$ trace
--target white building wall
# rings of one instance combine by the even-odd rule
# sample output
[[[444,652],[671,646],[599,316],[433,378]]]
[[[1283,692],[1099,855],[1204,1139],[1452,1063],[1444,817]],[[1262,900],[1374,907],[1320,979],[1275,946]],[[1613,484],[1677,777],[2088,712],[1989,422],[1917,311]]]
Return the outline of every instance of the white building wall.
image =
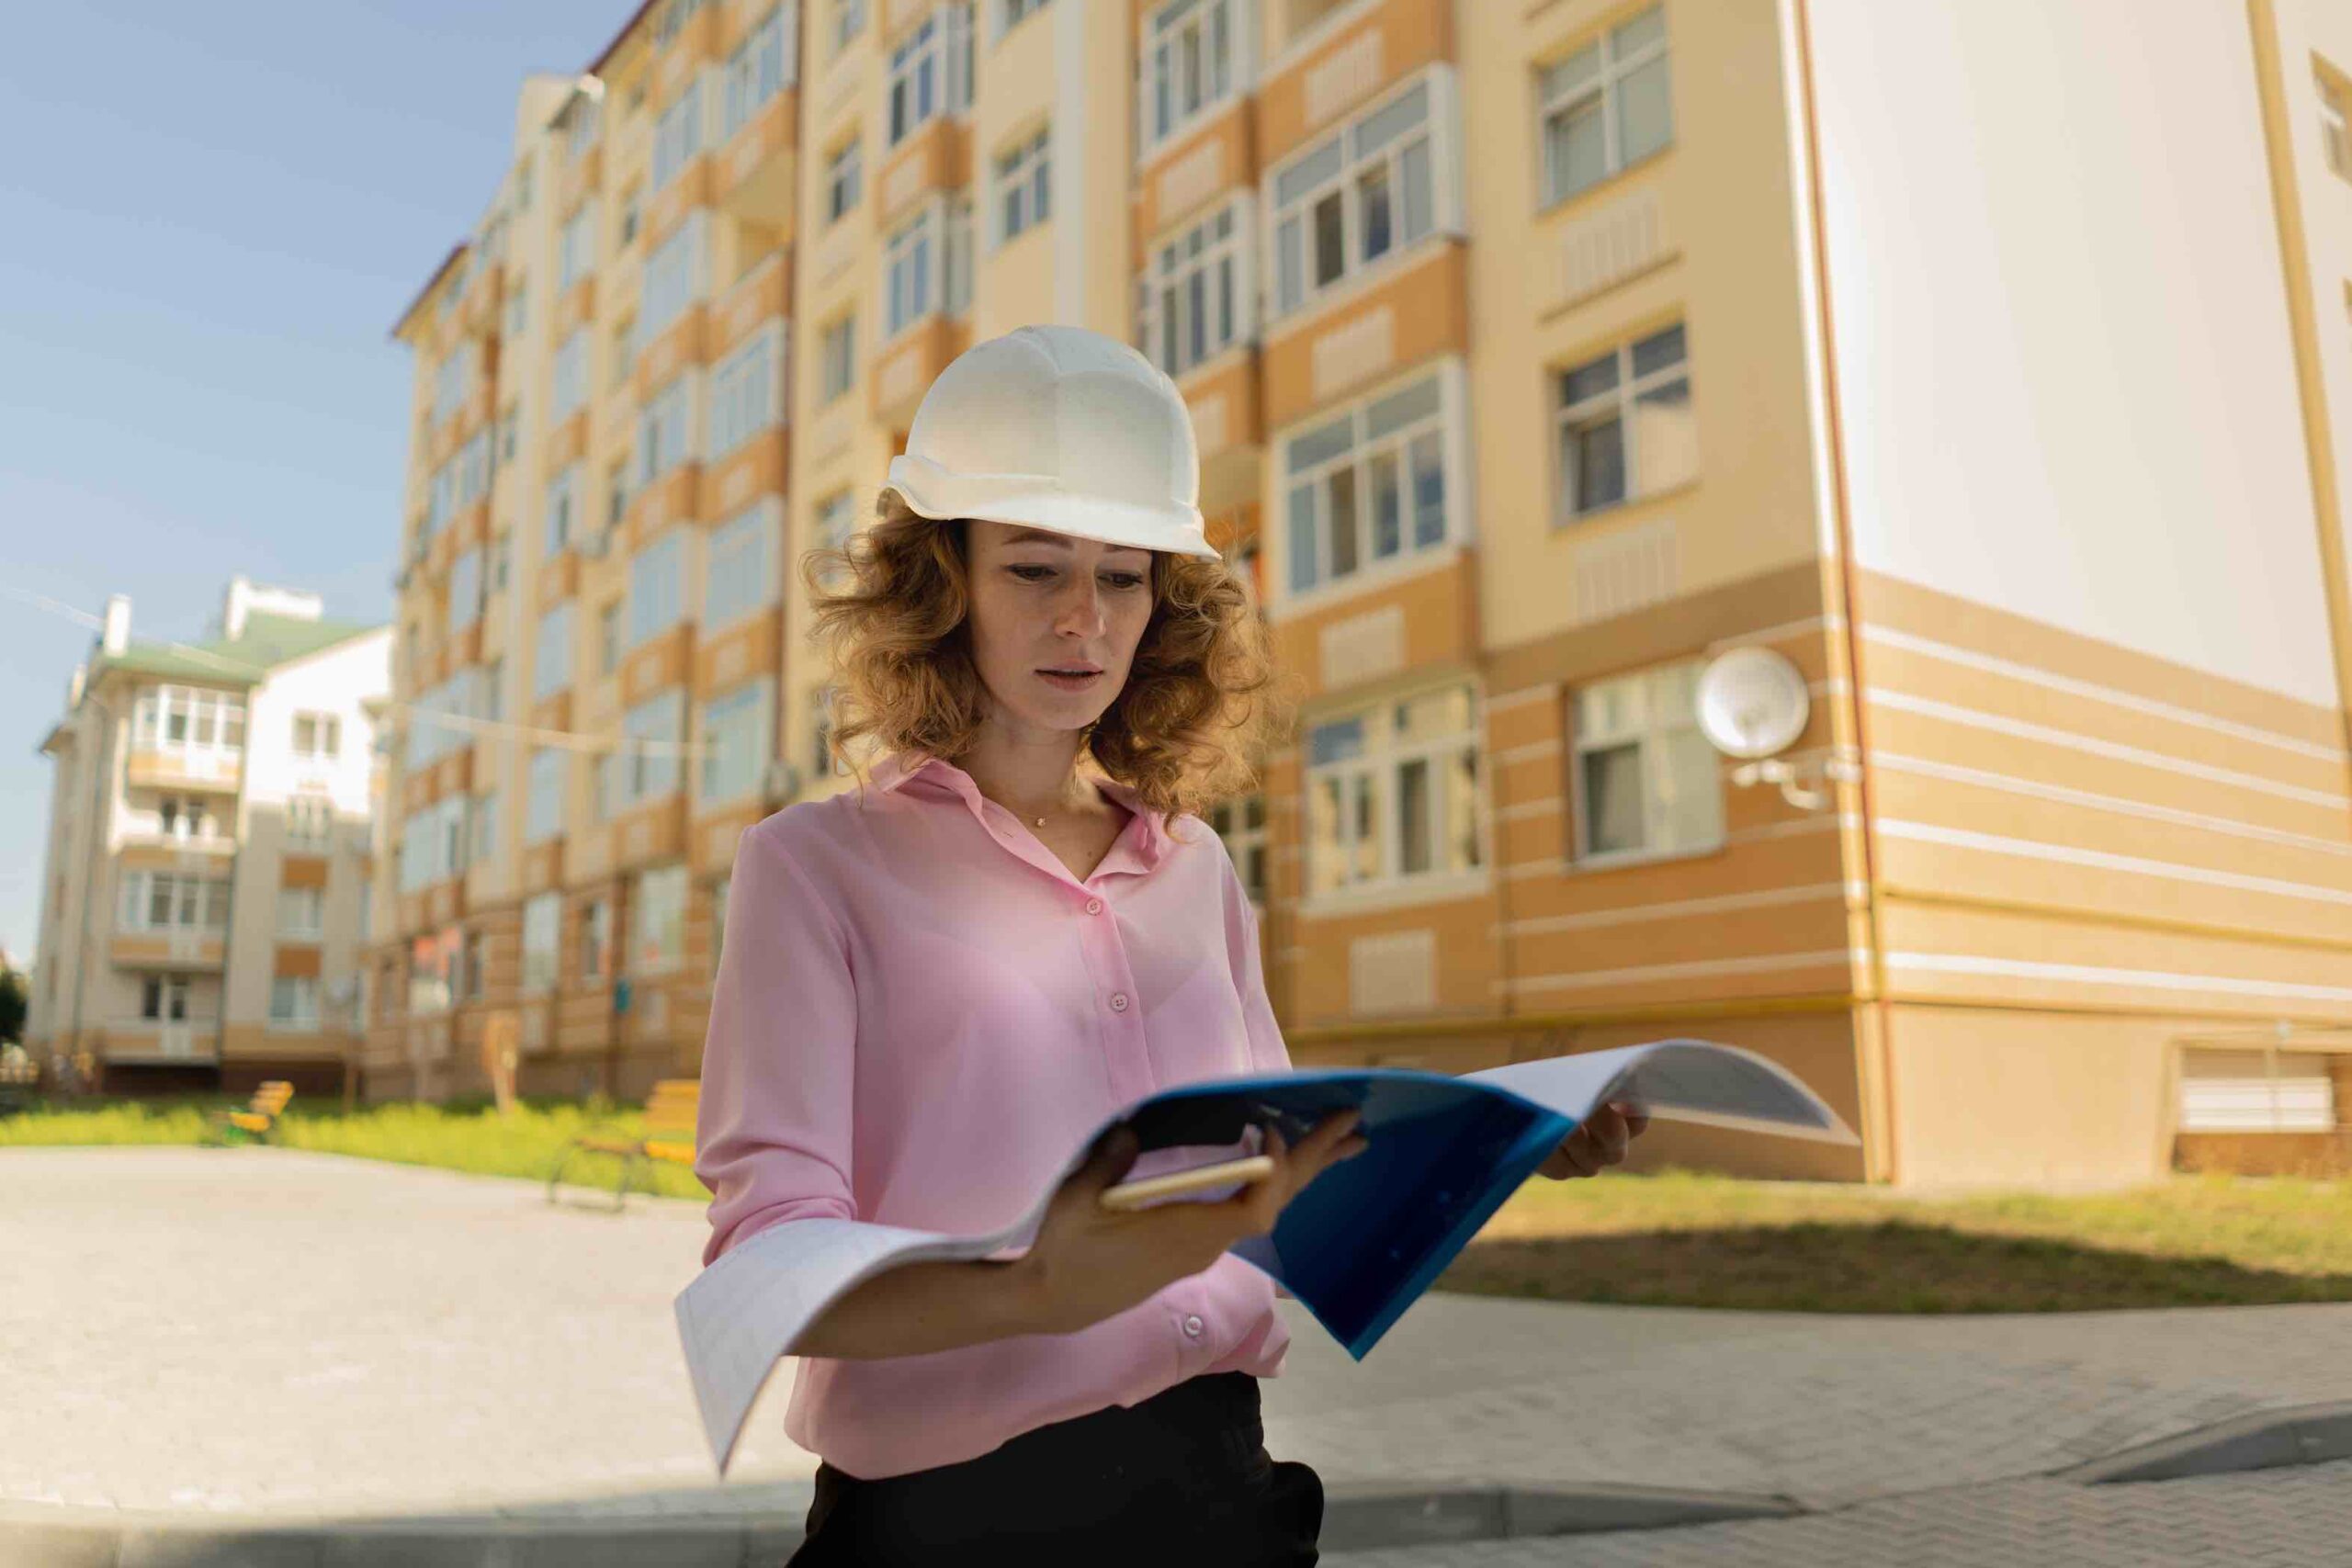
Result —
[[[1815,0],[1809,6],[1837,377],[1855,553],[1860,566],[2316,705],[2337,703],[2246,8],[2234,4],[2148,6],[2138,0]],[[2309,98],[2308,60],[2289,62],[2290,84]]]

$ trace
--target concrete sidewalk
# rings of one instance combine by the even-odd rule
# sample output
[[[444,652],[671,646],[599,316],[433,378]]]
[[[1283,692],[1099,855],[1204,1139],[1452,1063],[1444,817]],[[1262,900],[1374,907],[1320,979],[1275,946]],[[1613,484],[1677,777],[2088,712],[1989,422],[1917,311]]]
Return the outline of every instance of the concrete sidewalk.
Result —
[[[0,1256],[11,1262],[0,1314],[11,1370],[0,1428],[0,1536],[126,1522],[418,1529],[424,1516],[522,1536],[582,1526],[619,1549],[618,1530],[687,1526],[730,1540],[724,1561],[758,1561],[797,1529],[814,1461],[781,1437],[788,1367],[763,1394],[729,1482],[714,1486],[685,1382],[669,1303],[697,1266],[706,1224],[699,1203],[632,1200],[627,1214],[546,1203],[535,1184],[278,1149],[0,1150]],[[1625,1508],[1679,1517],[1826,1508],[2049,1473],[2149,1441],[2267,1411],[2352,1397],[2352,1305],[1990,1318],[1849,1318],[1558,1305],[1429,1295],[1360,1366],[1291,1303],[1295,1343],[1286,1374],[1265,1384],[1269,1450],[1316,1464],[1335,1499],[1333,1550],[1629,1520]]]

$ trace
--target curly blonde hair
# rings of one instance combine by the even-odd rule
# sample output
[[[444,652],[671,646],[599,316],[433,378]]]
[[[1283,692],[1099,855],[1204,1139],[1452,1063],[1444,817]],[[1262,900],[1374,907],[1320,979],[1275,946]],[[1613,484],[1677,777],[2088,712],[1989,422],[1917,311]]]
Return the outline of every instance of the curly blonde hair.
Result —
[[[799,569],[815,614],[809,637],[829,649],[838,687],[828,748],[832,759],[856,768],[851,746],[870,735],[887,750],[908,750],[956,762],[978,739],[987,694],[969,644],[969,529],[966,519],[932,520],[914,513],[895,489],[877,494],[873,525],[841,547],[806,551]],[[1225,561],[1156,551],[1151,556],[1152,610],[1120,693],[1084,735],[1082,754],[1170,821],[1256,788],[1261,748],[1289,725],[1291,708],[1273,695],[1276,679],[1268,634],[1241,580]]]

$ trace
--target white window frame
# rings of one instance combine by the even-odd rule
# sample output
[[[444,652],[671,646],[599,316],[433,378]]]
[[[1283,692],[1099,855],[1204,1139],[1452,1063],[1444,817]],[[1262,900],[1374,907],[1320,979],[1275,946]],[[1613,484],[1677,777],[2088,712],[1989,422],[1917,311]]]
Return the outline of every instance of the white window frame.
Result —
[[[446,423],[460,407],[471,384],[476,351],[473,340],[469,337],[461,340],[436,367],[433,416],[435,423]]]
[[[721,127],[719,144],[724,146],[762,112],[767,103],[795,84],[797,72],[797,0],[785,0],[754,27],[721,66]],[[763,74],[762,67],[774,63],[773,75]]]
[[[681,371],[650,395],[639,410],[636,442],[631,459],[636,471],[629,493],[639,493],[682,466],[699,460],[703,423],[701,416],[703,377],[698,368]]]
[[[303,942],[314,942],[323,937],[325,927],[324,888],[280,886],[277,895],[277,937]]]
[[[224,765],[242,753],[246,710],[242,695],[211,688],[163,684],[142,690],[133,706],[133,748],[189,756],[208,755]],[[186,732],[175,739],[167,733],[176,720]]]
[[[1453,679],[1312,716],[1304,728],[1302,755],[1306,762],[1304,794],[1300,802],[1306,908],[1324,908],[1420,893],[1444,897],[1489,879],[1493,862],[1487,769],[1483,751],[1484,697],[1474,682]],[[1316,761],[1316,749],[1325,729],[1367,720],[1380,709],[1406,706],[1419,699],[1459,690],[1469,693],[1466,727],[1455,732]],[[1378,867],[1368,875],[1342,879],[1335,886],[1322,887],[1314,826],[1315,801],[1326,782],[1337,783],[1340,792],[1343,858],[1352,862],[1352,851],[1360,842],[1352,805],[1361,797],[1353,785],[1365,783],[1379,841]],[[1433,854],[1430,869],[1408,874],[1401,870],[1402,835],[1391,831],[1406,768],[1418,761],[1426,766],[1429,842]],[[1466,867],[1453,866],[1444,809],[1446,792],[1437,782],[1451,776],[1447,765],[1467,757],[1471,765],[1476,861]]]
[[[893,46],[885,81],[883,109],[886,150],[895,150],[937,116],[961,116],[971,107],[972,83],[971,0],[948,0],[929,12]]]
[[[705,807],[750,795],[759,788],[763,765],[774,753],[774,682],[765,676],[704,701],[699,733],[704,748],[699,760],[695,787],[697,802]]]
[[[1051,220],[1052,127],[1049,122],[990,159],[989,248],[991,253]]]
[[[520,937],[520,991],[526,996],[544,995],[555,989],[560,972],[562,914],[562,892],[551,890],[526,898],[523,903]]]
[[[1137,31],[1139,49],[1136,96],[1136,143],[1139,158],[1148,158],[1184,135],[1249,91],[1256,70],[1257,6],[1254,0],[1170,0],[1141,17]],[[1212,85],[1189,110],[1181,105],[1179,90],[1187,51],[1202,64],[1201,78]],[[1224,58],[1217,58],[1212,40],[1220,30],[1226,46]],[[1159,106],[1164,88],[1170,109],[1163,126]]]
[[[1266,796],[1262,791],[1218,802],[1204,815],[1205,822],[1221,838],[1235,866],[1237,875],[1254,908],[1263,909],[1272,866]],[[1258,815],[1254,824],[1249,820],[1249,807],[1254,802]],[[1257,868],[1254,879],[1247,867],[1253,863]]]
[[[771,572],[769,543],[772,535],[773,503],[764,500],[755,502],[711,530],[706,552],[704,593],[700,624],[704,633],[715,632],[753,613],[766,609],[776,598]]]
[[[696,208],[647,256],[641,288],[641,305],[634,322],[632,350],[650,343],[707,294],[710,276],[707,209]]]
[[[596,198],[592,196],[583,199],[571,217],[563,224],[559,236],[559,289],[568,289],[578,281],[594,274],[597,207]]]
[[[1702,660],[1675,660],[1611,678],[1579,683],[1566,697],[1569,759],[1571,867],[1592,869],[1703,855],[1718,852],[1725,843],[1721,769],[1699,728],[1694,694]],[[1599,850],[1592,847],[1593,819],[1587,784],[1587,757],[1629,745],[1635,746],[1642,791],[1643,843],[1627,849]],[[1662,830],[1675,795],[1685,784],[1713,791],[1714,823],[1713,834],[1687,841],[1670,841]],[[1701,737],[1690,752],[1708,759],[1703,779],[1677,780],[1670,766],[1653,759],[1671,756],[1669,743],[1679,735]],[[1614,690],[1629,693],[1628,718],[1608,727],[1593,719],[1602,694]],[[1663,778],[1672,786],[1662,794],[1654,782]]]
[[[1459,361],[1448,360],[1397,379],[1367,395],[1281,432],[1274,443],[1283,563],[1278,594],[1287,610],[1356,592],[1410,571],[1465,540],[1469,505],[1465,422],[1466,394]],[[1349,471],[1355,502],[1356,563],[1349,572],[1334,577],[1329,571],[1333,475]],[[1374,468],[1384,457],[1395,459],[1399,488],[1398,547],[1392,556],[1375,555]],[[1416,457],[1431,449],[1431,436],[1440,465],[1442,527],[1434,539],[1421,539],[1414,488]],[[1310,491],[1315,557],[1310,576],[1301,579],[1297,491]],[[1392,412],[1433,380],[1437,396],[1436,412],[1406,416]],[[1327,454],[1297,450],[1336,436],[1345,425],[1348,444]],[[1374,417],[1400,419],[1376,434],[1370,434]]]
[[[868,21],[867,0],[831,0],[831,52],[836,55],[849,47],[865,30]]]
[[[1679,385],[1686,409],[1691,408],[1692,394],[1687,322],[1679,319],[1621,342],[1601,354],[1588,355],[1551,372],[1553,390],[1554,527],[1569,525],[1691,483],[1699,472],[1695,441],[1688,469],[1643,485],[1640,404]],[[1570,434],[1611,424],[1617,425],[1621,491],[1615,497],[1580,508],[1576,502],[1581,477],[1570,450]],[[1613,384],[1571,402],[1566,401],[1570,377],[1605,363],[1612,367]],[[1672,334],[1680,337],[1678,356],[1636,375],[1634,353]],[[1685,416],[1695,423],[1695,411]]]
[[[1462,233],[1459,118],[1453,69],[1439,62],[1404,80],[1266,173],[1261,187],[1263,220],[1262,265],[1271,321],[1307,310],[1334,294],[1350,292],[1414,254],[1434,237]],[[1315,281],[1313,214],[1323,200],[1336,195],[1340,202],[1341,259],[1338,273],[1327,282]],[[1367,255],[1363,192],[1365,178],[1376,165],[1385,173],[1390,213],[1387,243],[1377,256]],[[1419,123],[1396,130],[1367,151],[1363,147],[1365,128],[1418,92],[1426,92],[1425,107]],[[1419,233],[1408,232],[1408,155],[1420,148],[1430,178],[1428,227]],[[1285,230],[1296,224],[1300,256],[1297,294],[1289,298],[1282,264]],[[1337,161],[1285,197],[1283,187],[1328,157]]]
[[[333,760],[338,757],[340,745],[340,719],[339,715],[303,709],[291,716],[291,750],[295,758],[308,760]]]
[[[853,310],[824,325],[820,336],[819,405],[829,405],[850,393],[855,386],[857,355],[856,333],[856,313]]]
[[[604,815],[608,818],[642,803],[678,792],[684,785],[677,744],[684,739],[686,705],[684,689],[673,686],[628,709],[622,721],[625,739],[661,743],[658,751],[624,742],[605,757]]]
[[[267,1026],[272,1032],[315,1032],[319,1027],[319,983],[316,976],[273,976]]]
[[[292,848],[321,849],[332,845],[335,820],[332,798],[323,793],[306,791],[291,795],[288,800],[285,834],[286,843]]]
[[[482,558],[480,547],[474,547],[458,556],[452,565],[446,629],[452,637],[473,625],[481,618],[483,593],[481,578]]]
[[[1253,202],[1238,193],[1219,208],[1148,246],[1144,276],[1138,279],[1139,336],[1146,355],[1170,378],[1178,378],[1236,345],[1257,338]],[[1198,319],[1211,322],[1201,354],[1191,354],[1188,328]],[[1172,354],[1166,341],[1171,320],[1181,337]]]
[[[705,150],[706,118],[700,74],[691,77],[679,96],[657,118],[653,138],[649,189],[657,193],[664,189],[686,170]]]
[[[717,462],[782,423],[786,368],[786,323],[778,321],[769,322],[721,359],[709,370],[710,390],[706,460]]]
[[[571,547],[579,514],[581,464],[576,460],[564,468],[548,482],[543,505],[544,551],[550,558]]]
[[[469,809],[469,828],[471,839],[469,864],[485,864],[497,855],[497,826],[501,805],[501,792],[493,789],[471,799]]]
[[[942,268],[942,204],[934,198],[904,220],[886,240],[878,283],[878,315],[881,324],[877,344],[886,344],[926,317],[938,313]]]
[[[994,18],[990,35],[991,43],[999,42],[1023,21],[1044,10],[1050,0],[993,0],[992,7]]]
[[[665,530],[660,538],[630,558],[626,649],[632,650],[664,634],[686,618],[690,528],[673,527]]]
[[[533,682],[534,702],[543,701],[569,689],[573,682],[574,601],[567,599],[542,614],[536,630]]]
[[[558,348],[552,360],[550,420],[558,423],[586,404],[589,389],[589,326],[577,326]]]
[[[681,863],[639,872],[630,900],[630,940],[626,971],[635,976],[673,973],[684,964],[687,908],[690,896],[689,867]]]
[[[863,135],[862,131],[854,134],[829,160],[826,170],[828,226],[840,220],[856,209],[863,197]]]
[[[1536,79],[1539,209],[1550,208],[1606,182],[1624,169],[1670,149],[1674,144],[1670,46],[1660,5],[1618,21],[1579,48],[1542,67]],[[1622,89],[1626,77],[1663,59],[1668,62],[1668,118],[1664,141],[1628,162],[1623,147]],[[1590,178],[1574,186],[1566,186],[1564,172],[1555,166],[1554,124],[1589,108],[1599,114],[1603,131],[1603,167]],[[1622,34],[1653,17],[1660,18],[1657,38],[1628,51],[1623,50]],[[1590,67],[1570,75],[1570,66],[1591,55]]]
[[[526,846],[536,845],[562,834],[568,753],[560,748],[535,748],[526,765],[526,793],[523,841]]]

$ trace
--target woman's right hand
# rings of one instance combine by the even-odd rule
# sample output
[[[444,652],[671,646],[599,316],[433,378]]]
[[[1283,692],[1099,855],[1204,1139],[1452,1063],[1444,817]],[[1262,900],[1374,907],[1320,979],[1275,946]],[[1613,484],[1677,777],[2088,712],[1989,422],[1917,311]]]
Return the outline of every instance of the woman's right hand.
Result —
[[[1261,1152],[1274,1161],[1274,1170],[1227,1199],[1213,1201],[1174,1200],[1136,1211],[1106,1211],[1098,1199],[1134,1165],[1139,1152],[1135,1134],[1125,1125],[1114,1129],[1056,1191],[1028,1253],[1006,1266],[1018,1271],[1033,1332],[1073,1333],[1144,1301],[1169,1284],[1206,1269],[1238,1240],[1271,1232],[1283,1208],[1330,1165],[1363,1150],[1368,1140],[1354,1132],[1360,1112],[1349,1109],[1325,1117],[1294,1149],[1286,1147],[1279,1133],[1268,1127]]]

